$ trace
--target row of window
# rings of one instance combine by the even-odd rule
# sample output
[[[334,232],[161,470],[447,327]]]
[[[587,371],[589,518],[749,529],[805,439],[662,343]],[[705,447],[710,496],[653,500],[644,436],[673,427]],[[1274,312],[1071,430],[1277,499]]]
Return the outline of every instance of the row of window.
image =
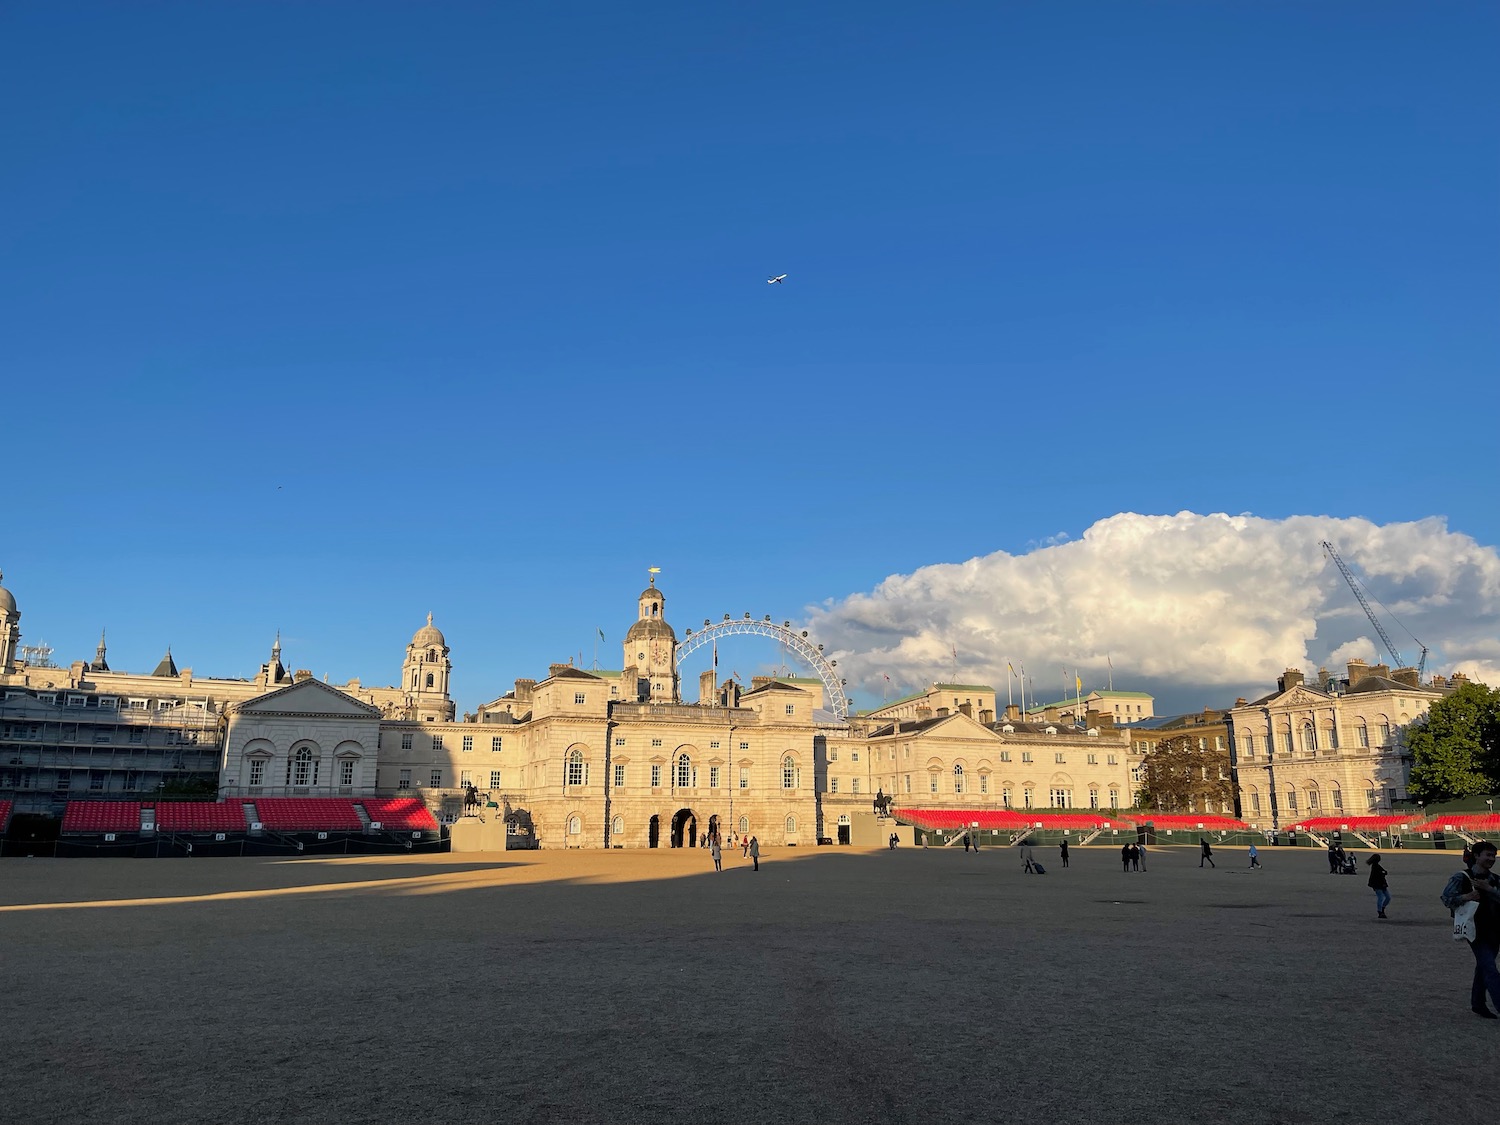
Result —
[[[1309,787],[1300,793],[1293,787],[1286,791],[1283,809],[1294,816],[1304,809],[1310,813],[1317,813],[1323,809],[1321,792],[1315,787]],[[1330,812],[1337,813],[1346,811],[1343,791],[1335,784],[1329,791]],[[1378,810],[1380,802],[1380,790],[1371,787],[1364,790],[1365,812],[1373,812]],[[1253,786],[1246,795],[1249,803],[1249,811],[1254,815],[1262,812],[1262,795]],[[1394,802],[1396,792],[1392,790],[1390,798]]]
[[[566,823],[566,833],[570,836],[582,835],[583,819],[578,813],[568,816]],[[625,834],[625,818],[616,815],[611,822],[611,836],[619,837]],[[795,816],[788,815],[785,821],[785,830],[788,835],[797,833],[797,820]],[[747,836],[750,832],[750,820],[746,815],[739,818],[738,829],[739,834]]]
[[[675,788],[698,788],[700,781],[699,767],[692,762],[690,755],[683,753],[675,760],[671,774]],[[588,784],[589,764],[580,749],[570,751],[565,763],[564,780],[566,786],[583,786]],[[800,769],[793,757],[789,756],[782,761],[781,780],[783,789],[800,789]],[[719,765],[710,765],[708,769],[708,788],[715,789],[723,787],[724,772]],[[614,763],[612,781],[615,788],[627,787],[627,766],[623,763]],[[650,788],[661,788],[663,772],[662,763],[649,763]],[[750,789],[750,767],[740,766],[738,772],[738,789],[745,790]]]
[[[1290,755],[1296,748],[1306,753],[1316,753],[1320,748],[1333,750],[1340,748],[1338,729],[1332,726],[1316,728],[1310,723],[1305,723],[1298,732],[1296,744],[1294,748],[1292,731],[1288,728],[1278,732],[1273,743],[1270,735],[1261,736],[1246,734],[1241,741],[1244,756],[1252,759],[1261,748],[1269,753],[1279,749]],[[1390,744],[1392,732],[1391,723],[1381,720],[1375,725],[1376,746],[1383,747]],[[1368,724],[1360,723],[1354,730],[1354,746],[1368,749],[1371,745],[1371,733]]]
[[[103,711],[132,710],[150,710],[163,711],[172,710],[183,705],[185,701],[178,699],[161,699],[133,698],[122,701],[116,697],[87,695],[74,693],[63,693],[63,706],[72,709],[97,709]],[[59,692],[42,692],[34,697],[38,702],[57,707],[59,700]],[[6,691],[5,700],[18,700],[30,697],[28,691]],[[195,709],[205,711],[209,710],[208,700],[187,701]]]

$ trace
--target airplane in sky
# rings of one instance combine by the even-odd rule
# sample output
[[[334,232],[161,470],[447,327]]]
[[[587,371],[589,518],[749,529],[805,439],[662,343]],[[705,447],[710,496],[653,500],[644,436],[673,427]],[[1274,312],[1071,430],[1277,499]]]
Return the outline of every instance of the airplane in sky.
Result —
[[[767,284],[776,284],[783,283],[788,275],[783,274],[768,279]]]

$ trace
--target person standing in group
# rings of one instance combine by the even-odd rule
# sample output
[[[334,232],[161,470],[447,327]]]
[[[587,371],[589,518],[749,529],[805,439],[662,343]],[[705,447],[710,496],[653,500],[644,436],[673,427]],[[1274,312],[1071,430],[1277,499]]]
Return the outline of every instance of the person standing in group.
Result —
[[[749,856],[753,862],[753,870],[758,872],[758,864],[760,853],[760,849],[757,837],[751,836],[748,844],[747,851]]]
[[[1147,849],[1144,840],[1137,842],[1135,849],[1135,858],[1137,865],[1137,870],[1142,871],[1146,871],[1146,866],[1145,862]]]
[[[1331,839],[1327,849],[1327,858],[1329,863],[1330,873],[1338,874],[1340,862],[1337,845]]]
[[[742,843],[742,858],[748,857],[751,836],[746,835],[742,835],[741,839]]]
[[[1378,919],[1386,919],[1385,907],[1389,904],[1391,897],[1388,887],[1387,873],[1380,862],[1380,857],[1379,853],[1374,853],[1365,861],[1370,869],[1368,884],[1375,892]]]
[[[1127,843],[1121,848],[1122,866],[1123,872],[1127,873],[1130,871],[1131,845]]]
[[[1063,868],[1069,868],[1069,844],[1067,840],[1063,839],[1060,844],[1060,861]]]
[[[718,836],[711,837],[710,850],[715,872],[722,872],[722,853]]]
[[[1211,867],[1217,868],[1212,858],[1212,849],[1206,837],[1200,837],[1200,844],[1201,848],[1200,865],[1200,870],[1205,862]]]
[[[1465,902],[1475,902],[1479,904],[1473,919],[1475,937],[1468,941],[1476,962],[1471,988],[1471,1008],[1477,1016],[1493,1019],[1498,1016],[1485,1005],[1486,991],[1496,1008],[1500,1008],[1500,972],[1495,963],[1500,948],[1500,885],[1492,871],[1496,860],[1496,845],[1486,840],[1475,843],[1469,851],[1472,858],[1465,868],[1450,878],[1441,895],[1442,901],[1452,912]]]
[[[1258,851],[1256,846],[1253,842],[1249,847],[1249,865],[1250,869],[1262,868],[1258,858]]]

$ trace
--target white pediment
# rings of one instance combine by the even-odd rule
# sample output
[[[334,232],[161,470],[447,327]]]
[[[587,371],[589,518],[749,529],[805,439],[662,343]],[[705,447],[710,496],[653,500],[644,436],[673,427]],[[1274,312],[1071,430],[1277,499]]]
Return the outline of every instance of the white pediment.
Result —
[[[240,705],[236,710],[245,714],[254,714],[343,716],[365,718],[379,718],[380,712],[378,708],[366,704],[330,686],[315,680],[308,679],[254,698]]]

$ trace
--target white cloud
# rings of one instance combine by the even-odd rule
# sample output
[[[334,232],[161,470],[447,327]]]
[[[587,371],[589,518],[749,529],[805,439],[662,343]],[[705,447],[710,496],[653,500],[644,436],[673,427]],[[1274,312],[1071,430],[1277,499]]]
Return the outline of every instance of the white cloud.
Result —
[[[1026,668],[1039,696],[1055,699],[1078,666],[1087,688],[1105,686],[1108,658],[1113,659],[1115,687],[1153,691],[1173,708],[1224,705],[1241,692],[1265,692],[1287,666],[1340,668],[1350,657],[1390,660],[1346,584],[1319,544],[1327,538],[1382,603],[1374,608],[1403,656],[1415,664],[1420,649],[1401,625],[1428,644],[1428,672],[1461,671],[1500,684],[1500,553],[1448,528],[1440,517],[1381,526],[1360,518],[1295,516],[1279,520],[1184,512],[1174,516],[1118,515],[1098,521],[1076,541],[1055,541],[1019,555],[998,552],[961,563],[932,565],[885,579],[875,589],[811,611],[809,626],[857,690],[878,694],[884,674],[905,690],[954,676],[953,647],[958,648],[958,676],[1005,687],[1007,661]]]

